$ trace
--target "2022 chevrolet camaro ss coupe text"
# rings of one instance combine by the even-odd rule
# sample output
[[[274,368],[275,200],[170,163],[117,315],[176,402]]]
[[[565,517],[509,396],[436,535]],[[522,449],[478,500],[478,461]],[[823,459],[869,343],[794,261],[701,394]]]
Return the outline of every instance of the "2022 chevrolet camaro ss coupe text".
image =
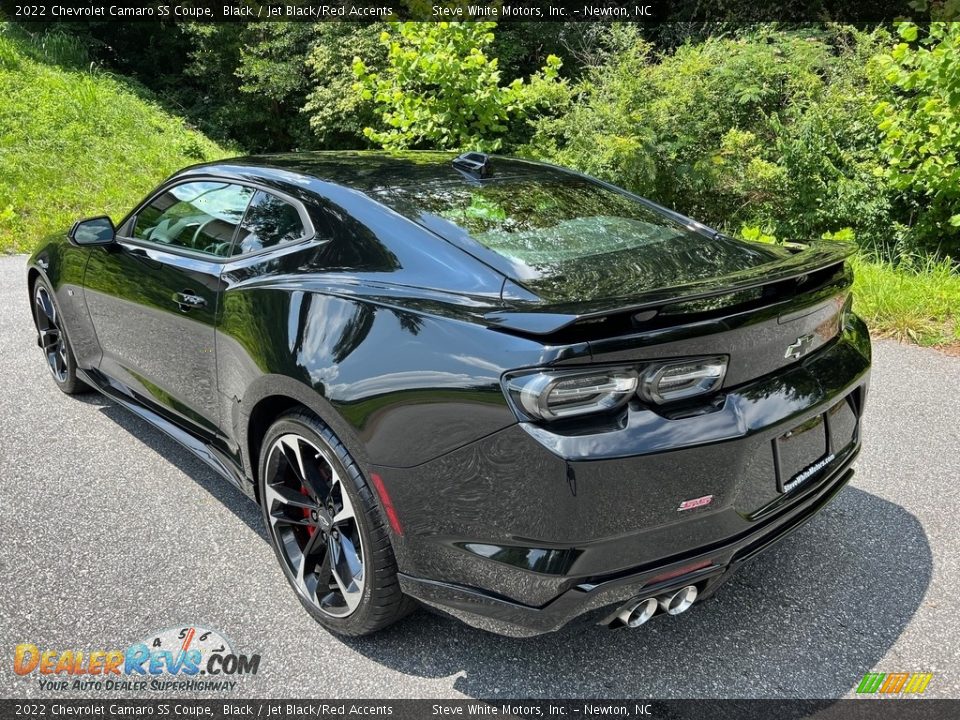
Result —
[[[612,627],[639,626],[656,614],[677,614],[715,591],[739,566],[818,512],[852,476],[870,367],[870,340],[864,324],[851,310],[849,247],[838,243],[785,247],[739,241],[613,186],[554,166],[477,154],[310,153],[244,158],[191,167],[172,176],[116,226],[106,217],[89,219],[46,241],[29,259],[28,284],[40,344],[55,382],[68,394],[93,387],[171,435],[260,504],[273,548],[288,581],[307,610],[328,629],[353,635],[378,631],[421,602],[481,627],[514,636],[550,632],[578,617]]]

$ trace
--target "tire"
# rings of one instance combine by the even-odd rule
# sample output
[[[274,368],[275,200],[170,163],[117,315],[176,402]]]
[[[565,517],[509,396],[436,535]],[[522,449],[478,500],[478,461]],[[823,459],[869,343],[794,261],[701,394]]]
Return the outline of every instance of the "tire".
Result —
[[[44,279],[38,278],[33,285],[31,295],[33,299],[32,310],[35,324],[48,367],[54,381],[62,392],[71,395],[89,392],[90,388],[77,377],[77,363],[59,310],[54,299],[54,293]]]
[[[339,635],[360,636],[379,631],[405,616],[415,607],[414,601],[401,593],[389,532],[375,499],[356,462],[330,428],[306,410],[298,410],[282,416],[268,429],[261,446],[258,480],[261,505],[268,536],[286,578],[306,610],[323,626]]]

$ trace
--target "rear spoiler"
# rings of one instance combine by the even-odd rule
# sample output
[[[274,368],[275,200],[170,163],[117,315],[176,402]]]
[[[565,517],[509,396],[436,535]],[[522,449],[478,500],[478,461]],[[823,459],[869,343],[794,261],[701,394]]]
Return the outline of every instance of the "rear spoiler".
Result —
[[[710,279],[672,287],[655,289],[628,297],[610,298],[591,302],[558,304],[516,303],[512,308],[488,313],[483,317],[492,327],[506,331],[534,335],[550,335],[577,323],[603,318],[612,314],[643,313],[653,318],[660,308],[677,303],[690,302],[749,290],[786,281],[798,279],[842,262],[856,251],[856,245],[832,241],[789,247],[793,254],[770,263]]]

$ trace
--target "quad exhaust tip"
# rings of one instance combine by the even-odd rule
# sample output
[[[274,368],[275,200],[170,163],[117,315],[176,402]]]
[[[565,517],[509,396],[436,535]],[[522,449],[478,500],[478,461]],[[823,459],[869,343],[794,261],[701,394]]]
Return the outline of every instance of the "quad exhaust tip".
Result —
[[[625,627],[634,628],[642,626],[656,614],[658,610],[670,615],[679,615],[691,607],[698,597],[697,586],[689,585],[678,590],[658,597],[650,597],[627,603],[618,613],[616,617]]]
[[[689,585],[673,593],[658,597],[659,606],[664,612],[671,615],[677,615],[686,611],[693,604],[697,597],[698,591],[695,585]]]
[[[648,621],[656,612],[658,605],[658,599],[649,597],[632,604],[628,604],[618,615],[618,617],[624,625],[630,628],[635,628],[639,627]]]

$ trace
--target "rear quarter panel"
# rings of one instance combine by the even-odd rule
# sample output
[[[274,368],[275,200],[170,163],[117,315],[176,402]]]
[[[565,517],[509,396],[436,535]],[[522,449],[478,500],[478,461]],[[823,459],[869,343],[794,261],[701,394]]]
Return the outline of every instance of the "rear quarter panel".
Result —
[[[509,349],[492,351],[487,331],[475,326],[361,300],[308,291],[256,290],[229,292],[224,296],[223,320],[216,344],[221,388],[241,429],[244,417],[259,400],[274,394],[289,395],[287,379],[308,388],[346,425],[352,437],[342,438],[355,453],[359,443],[368,462],[390,466],[413,466],[516,422],[500,390],[501,363],[508,362]],[[337,429],[335,420],[326,414],[324,418]]]

